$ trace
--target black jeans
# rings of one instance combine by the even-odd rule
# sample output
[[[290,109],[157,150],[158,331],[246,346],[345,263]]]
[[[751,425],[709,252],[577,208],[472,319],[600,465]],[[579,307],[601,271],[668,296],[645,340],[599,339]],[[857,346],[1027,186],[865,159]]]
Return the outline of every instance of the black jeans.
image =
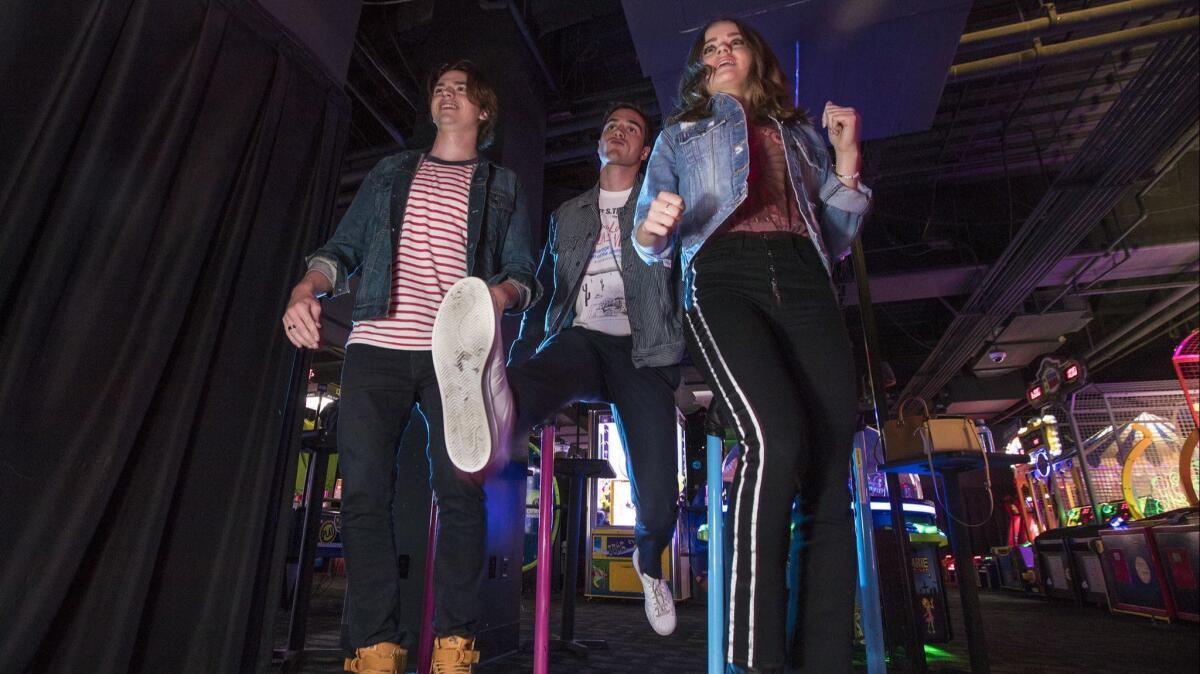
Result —
[[[392,501],[396,483],[397,447],[416,404],[427,425],[431,482],[439,507],[435,572],[435,635],[471,635],[479,616],[478,596],[486,543],[486,512],[483,488],[457,473],[446,454],[440,396],[430,352],[393,350],[358,344],[348,347],[343,372],[338,426],[339,464],[343,478],[342,523],[346,569],[350,592],[346,615],[352,649],[387,641],[404,644],[411,626],[398,625],[398,564],[392,529]],[[427,513],[413,513],[413,517],[427,518]]]
[[[676,455],[675,389],[679,382],[679,366],[636,368],[632,362],[632,337],[617,337],[578,327],[572,327],[562,331],[528,361],[509,368],[507,372],[518,410],[515,432],[523,439],[531,427],[566,405],[578,401],[610,403],[627,451],[627,464],[637,516],[635,535],[642,572],[654,578],[662,578],[661,555],[673,538],[677,516],[678,489]]]
[[[686,316],[692,359],[730,408],[744,451],[733,485],[731,586],[727,660],[754,670],[772,671],[789,664],[798,672],[850,672],[855,566],[855,553],[848,487],[848,464],[856,421],[856,377],[848,336],[826,272],[812,243],[799,235],[737,233],[709,240],[695,260],[694,304]],[[791,504],[798,494],[804,519],[802,535],[797,651],[790,664],[785,651],[786,596],[785,576]]]

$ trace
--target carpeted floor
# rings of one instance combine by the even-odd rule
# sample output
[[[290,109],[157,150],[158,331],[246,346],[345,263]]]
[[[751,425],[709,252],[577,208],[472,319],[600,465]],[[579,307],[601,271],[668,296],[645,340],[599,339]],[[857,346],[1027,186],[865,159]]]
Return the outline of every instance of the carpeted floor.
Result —
[[[1200,630],[1194,624],[1167,624],[1137,617],[1111,614],[1105,610],[1003,591],[982,590],[981,598],[993,673],[1116,673],[1193,674],[1200,670]],[[686,672],[700,674],[705,671],[705,607],[696,601],[678,604],[679,629],[668,638],[654,634],[647,623],[640,602],[581,600],[577,604],[576,639],[606,639],[610,648],[581,656],[559,651],[551,654],[551,671],[574,674]],[[337,648],[344,578],[317,576],[306,645],[310,648]],[[955,617],[955,641],[938,648],[926,647],[931,671],[968,672],[965,641],[954,587],[950,589],[951,615]],[[481,674],[506,674],[532,671],[532,655],[517,653],[491,660],[476,670]],[[307,656],[295,673],[334,674],[342,671],[340,658]],[[522,639],[532,639],[533,597],[527,593],[522,602]],[[283,645],[288,615],[281,611],[276,627],[276,645]],[[552,632],[557,633],[559,602],[553,602]]]

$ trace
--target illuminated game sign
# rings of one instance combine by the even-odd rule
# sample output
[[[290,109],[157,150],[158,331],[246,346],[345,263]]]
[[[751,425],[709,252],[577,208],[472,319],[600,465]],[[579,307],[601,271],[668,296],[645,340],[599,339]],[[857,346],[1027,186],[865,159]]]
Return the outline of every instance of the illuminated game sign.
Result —
[[[1038,408],[1059,400],[1068,393],[1078,389],[1086,382],[1086,369],[1082,363],[1074,359],[1061,360],[1048,356],[1041,361],[1035,381],[1027,388],[1026,397],[1029,403]]]

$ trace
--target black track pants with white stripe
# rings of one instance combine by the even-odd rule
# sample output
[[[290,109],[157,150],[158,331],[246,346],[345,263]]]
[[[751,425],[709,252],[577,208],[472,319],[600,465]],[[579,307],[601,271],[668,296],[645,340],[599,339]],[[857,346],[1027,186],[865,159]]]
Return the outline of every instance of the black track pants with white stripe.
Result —
[[[830,673],[850,671],[855,567],[855,553],[848,487],[848,464],[856,418],[856,378],[849,339],[828,278],[812,243],[797,235],[735,233],[709,239],[695,260],[693,304],[686,316],[691,358],[728,405],[745,451],[734,482],[729,538],[735,551],[731,566],[727,660],[753,671],[775,671],[787,664],[797,671]],[[794,652],[786,654],[786,573],[791,505],[798,494],[803,514],[799,609]]]

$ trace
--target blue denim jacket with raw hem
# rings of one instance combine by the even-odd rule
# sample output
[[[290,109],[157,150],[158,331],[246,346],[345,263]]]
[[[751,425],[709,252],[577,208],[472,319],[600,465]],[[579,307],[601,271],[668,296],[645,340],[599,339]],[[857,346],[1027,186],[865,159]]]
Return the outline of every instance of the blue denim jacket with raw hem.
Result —
[[[307,258],[308,270],[323,273],[333,284],[332,297],[349,292],[349,278],[362,273],[351,320],[358,321],[387,316],[392,283],[392,269],[410,187],[417,169],[424,156],[422,152],[406,151],[381,159],[366,177],[329,241]],[[515,174],[510,170],[480,157],[472,176],[468,202],[467,275],[481,278],[493,285],[510,279],[521,289],[521,302],[509,313],[521,313],[540,298],[541,290],[534,276],[531,230],[525,194]]]
[[[749,168],[747,118],[741,103],[733,96],[717,93],[709,101],[710,116],[694,122],[678,122],[662,130],[649,159],[633,220],[640,227],[646,217],[651,203],[661,190],[681,195],[686,209],[671,245],[657,256],[633,241],[640,258],[648,264],[669,263],[678,244],[684,280],[685,306],[691,308],[692,262],[702,246],[747,197]],[[774,120],[784,140],[788,174],[805,227],[827,270],[831,272],[833,261],[845,257],[871,203],[872,190],[860,184],[857,191],[846,187],[835,177],[830,156],[823,139],[809,123],[784,123]]]
[[[525,361],[557,334],[573,324],[576,300],[601,228],[598,204],[599,184],[590,190],[563,203],[551,216],[547,239],[537,274],[539,283],[546,289],[543,297],[523,317],[520,335],[510,350],[510,363],[515,365]],[[634,206],[642,176],[638,177],[628,201],[619,214],[621,237],[621,261],[620,268],[631,331],[633,364],[637,367],[663,367],[677,364],[682,357],[685,344],[682,329],[682,317],[677,277],[672,269],[664,265],[647,266],[639,262],[631,243]]]

